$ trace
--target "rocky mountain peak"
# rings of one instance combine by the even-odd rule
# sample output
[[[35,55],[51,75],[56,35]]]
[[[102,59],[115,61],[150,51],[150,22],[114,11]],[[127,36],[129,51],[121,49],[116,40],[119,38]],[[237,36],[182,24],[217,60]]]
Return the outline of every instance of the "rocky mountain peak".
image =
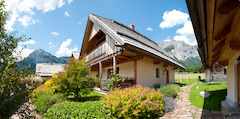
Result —
[[[170,40],[169,41],[159,42],[159,41],[157,42],[160,47],[166,51],[173,57],[177,60],[181,62],[183,63],[181,64],[186,64],[191,67],[193,66],[191,66],[192,64],[190,63],[194,62],[195,66],[201,65],[201,63],[197,48],[197,46],[195,45],[189,45],[184,42],[185,41]]]

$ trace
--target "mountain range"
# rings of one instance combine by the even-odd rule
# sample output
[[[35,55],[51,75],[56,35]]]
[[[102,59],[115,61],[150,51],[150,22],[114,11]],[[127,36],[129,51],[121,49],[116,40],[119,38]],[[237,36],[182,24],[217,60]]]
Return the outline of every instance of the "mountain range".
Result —
[[[24,63],[31,66],[32,67],[30,67],[27,69],[32,71],[35,70],[36,64],[37,63],[57,63],[66,64],[68,62],[68,58],[70,57],[61,57],[57,58],[57,57],[47,52],[46,52],[42,49],[38,49],[34,51],[29,55],[29,56],[22,61]],[[19,64],[19,68],[22,69],[26,66],[25,65]]]
[[[199,48],[195,45],[189,45],[184,42],[185,41],[170,40],[169,41],[159,42],[157,42],[159,46],[170,54],[170,56],[174,58],[182,64],[187,68],[188,67],[192,68],[193,67],[200,66],[202,65],[199,54],[197,48]]]

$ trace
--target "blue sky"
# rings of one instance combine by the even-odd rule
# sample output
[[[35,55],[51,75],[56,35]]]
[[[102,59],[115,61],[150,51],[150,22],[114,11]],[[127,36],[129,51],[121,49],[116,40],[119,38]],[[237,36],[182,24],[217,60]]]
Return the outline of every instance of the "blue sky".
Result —
[[[9,17],[6,27],[9,32],[17,30],[21,34],[25,34],[33,40],[19,44],[20,49],[24,44],[28,47],[22,51],[24,57],[33,51],[40,48],[58,57],[65,56],[70,56],[72,51],[76,50],[80,51],[83,38],[89,13],[92,13],[106,18],[115,20],[126,25],[134,24],[137,31],[155,41],[173,40],[182,40],[191,45],[195,45],[196,43],[191,23],[186,5],[185,0],[151,0],[153,1],[145,0],[6,0],[7,10],[11,10],[13,12]]]

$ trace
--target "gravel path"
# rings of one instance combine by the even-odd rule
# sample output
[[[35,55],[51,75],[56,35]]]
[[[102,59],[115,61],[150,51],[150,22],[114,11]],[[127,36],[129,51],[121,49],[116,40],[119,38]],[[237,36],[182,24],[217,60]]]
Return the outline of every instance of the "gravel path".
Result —
[[[166,113],[163,117],[160,117],[160,119],[224,119],[221,111],[210,111],[203,109],[200,108],[196,106],[192,105],[192,104],[189,99],[190,93],[191,88],[195,85],[197,84],[195,82],[194,84],[187,86],[181,87],[177,97],[175,101],[177,106],[174,111]]]

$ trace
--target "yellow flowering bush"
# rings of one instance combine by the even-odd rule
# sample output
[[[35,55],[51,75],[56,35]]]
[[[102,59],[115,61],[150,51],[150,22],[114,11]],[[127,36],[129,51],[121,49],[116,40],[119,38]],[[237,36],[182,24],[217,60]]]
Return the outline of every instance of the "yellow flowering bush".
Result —
[[[114,91],[110,91],[109,94],[102,97],[104,104],[103,104],[105,108],[109,109],[112,115],[119,118],[152,118],[160,116],[163,112],[164,109],[163,104],[163,100],[164,96],[160,93],[153,89],[146,87],[142,87],[141,85],[137,85],[132,87],[123,89],[115,89]]]

